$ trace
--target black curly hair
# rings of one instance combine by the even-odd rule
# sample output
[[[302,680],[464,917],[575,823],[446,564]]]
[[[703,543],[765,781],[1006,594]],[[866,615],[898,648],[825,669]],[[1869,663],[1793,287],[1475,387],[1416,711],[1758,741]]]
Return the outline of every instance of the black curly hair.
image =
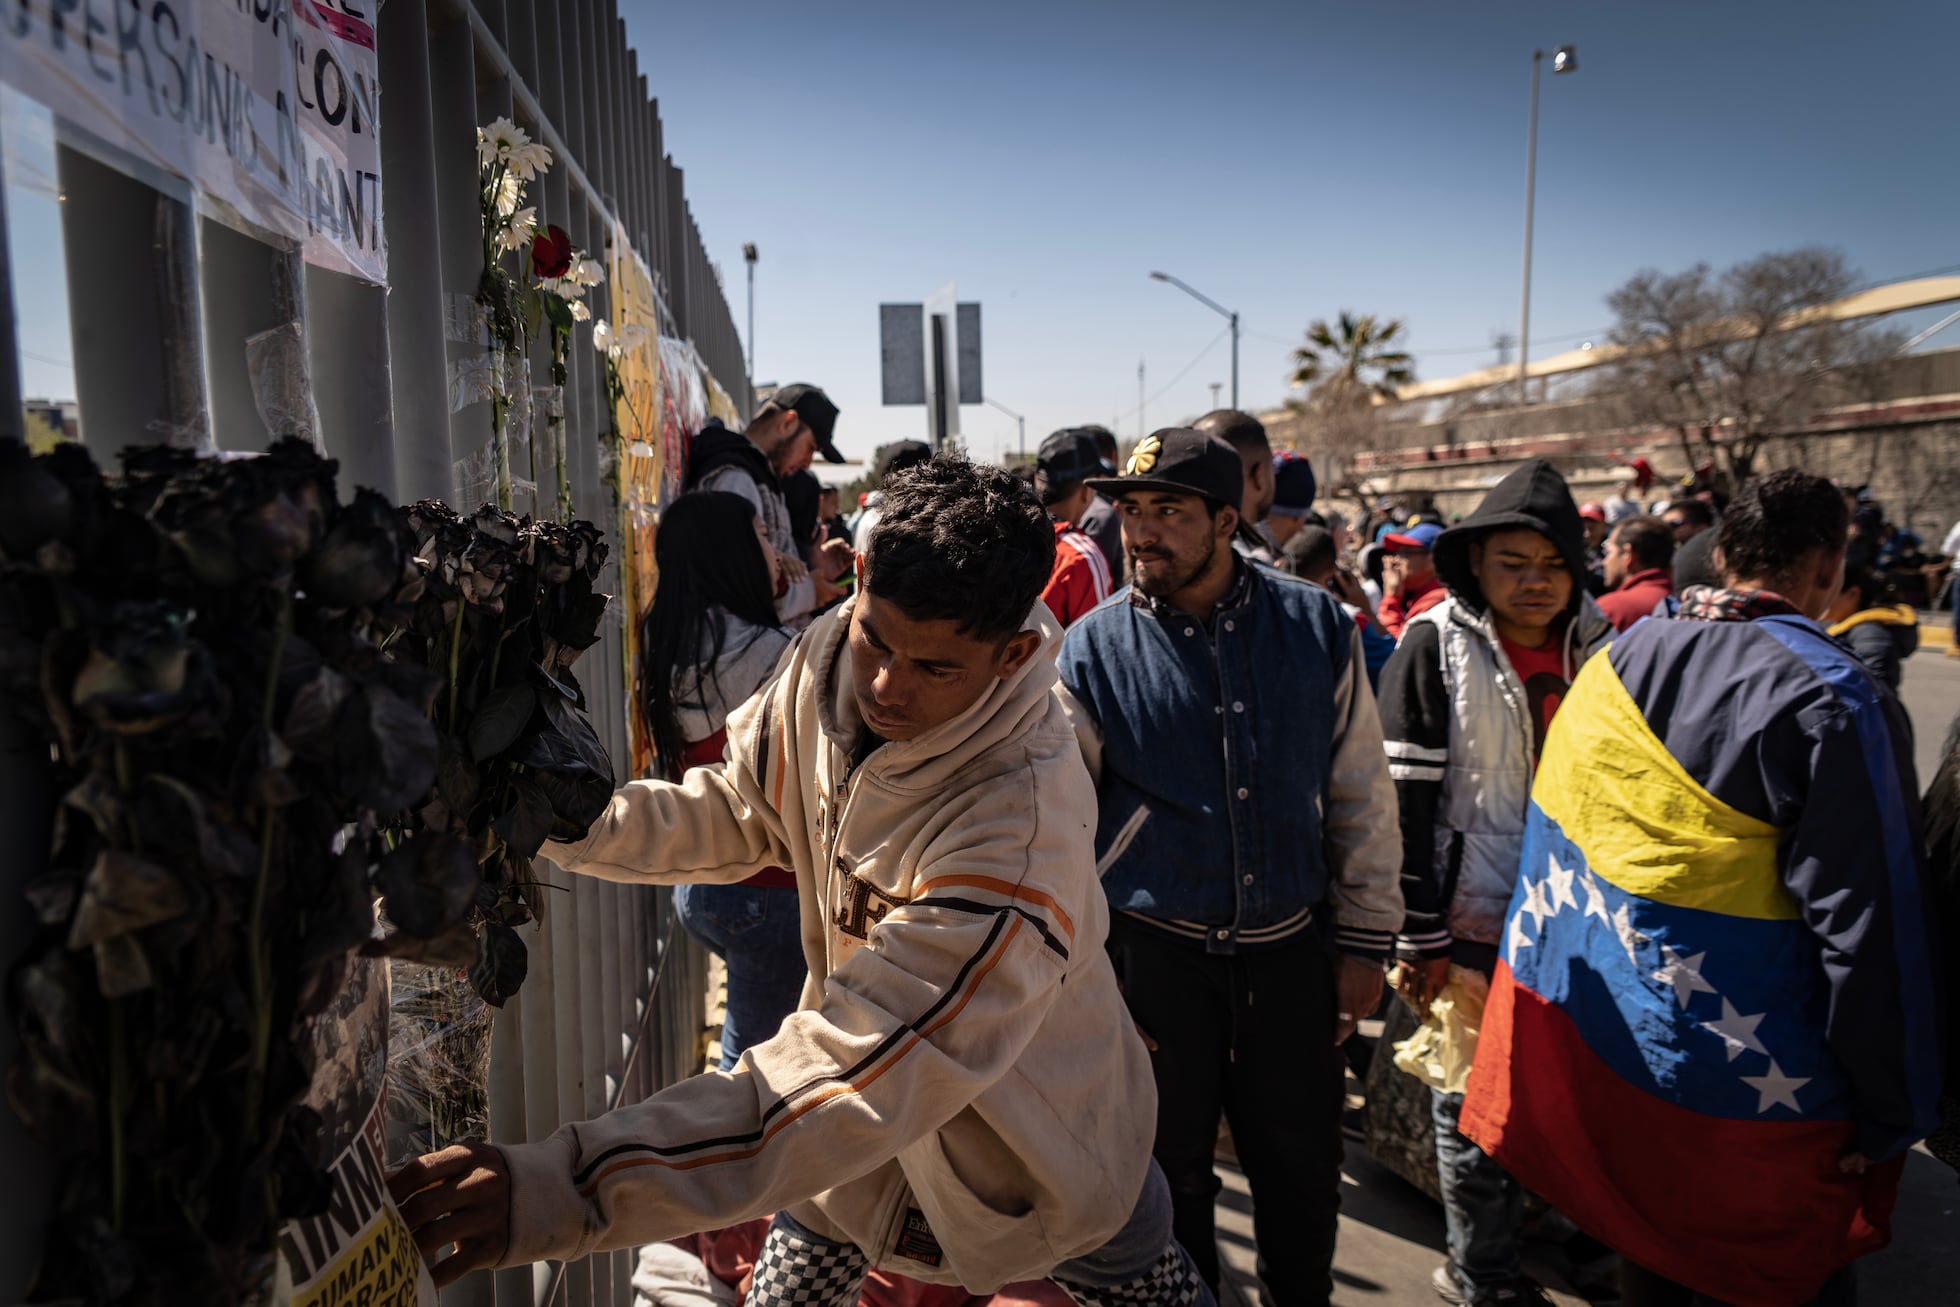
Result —
[[[1056,536],[1046,514],[1023,482],[1004,470],[940,455],[893,475],[885,484],[879,518],[866,551],[866,586],[877,597],[893,604],[914,621],[957,619],[961,635],[1004,642],[1021,629],[1052,571]]]
[[[1774,583],[1790,581],[1814,552],[1843,550],[1847,541],[1849,517],[1843,493],[1827,479],[1793,468],[1784,468],[1748,481],[1721,518],[1716,537],[1729,577]]]

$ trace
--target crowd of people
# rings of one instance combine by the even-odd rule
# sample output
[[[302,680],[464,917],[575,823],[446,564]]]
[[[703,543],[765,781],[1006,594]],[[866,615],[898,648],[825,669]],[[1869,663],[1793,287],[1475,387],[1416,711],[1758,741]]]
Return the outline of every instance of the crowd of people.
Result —
[[[1884,1244],[1905,1151],[1934,1132],[1960,1089],[1943,946],[1959,932],[1960,761],[1948,761],[1922,814],[1898,683],[1917,630],[1865,501],[1799,469],[1643,504],[1653,471],[1638,459],[1612,500],[1579,504],[1553,465],[1526,460],[1459,518],[1384,500],[1350,520],[1320,500],[1312,467],[1231,409],[1145,437],[1122,463],[1106,428],[1058,430],[1023,477],[904,443],[886,449],[855,522],[798,476],[834,450],[835,405],[815,386],[783,388],[739,434],[713,425],[694,442],[686,492],[663,515],[639,692],[663,775],[625,785],[587,839],[546,852],[574,873],[680,886],[683,920],[728,966],[720,1069],[531,1145],[462,1145],[409,1163],[392,1186],[436,1278],[773,1219],[754,1265],[752,1304],[849,1307],[874,1269],[978,1294],[1039,1278],[1086,1305],[1209,1304],[1219,1295],[1215,1158],[1223,1122],[1251,1190],[1259,1275],[1272,1307],[1326,1304],[1333,1290],[1350,1036],[1392,1000],[1448,1033],[1461,1068],[1428,1088],[1448,1242],[1433,1288],[1456,1305],[1547,1302],[1521,1260],[1525,1193],[1538,1194],[1619,1255],[1624,1304],[1850,1304],[1856,1259]]]

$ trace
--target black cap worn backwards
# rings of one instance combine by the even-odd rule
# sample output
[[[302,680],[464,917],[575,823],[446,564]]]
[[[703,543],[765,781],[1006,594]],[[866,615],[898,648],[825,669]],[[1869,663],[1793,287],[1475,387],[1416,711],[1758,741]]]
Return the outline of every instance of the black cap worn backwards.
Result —
[[[1137,445],[1120,476],[1113,478],[1089,478],[1087,484],[1113,497],[1144,490],[1159,490],[1177,494],[1196,494],[1218,505],[1238,508],[1242,500],[1244,473],[1240,454],[1226,441],[1190,428],[1167,428],[1154,432]]]
[[[846,460],[833,443],[835,425],[839,410],[821,388],[805,383],[795,383],[779,388],[768,402],[781,409],[793,411],[811,428],[816,437],[819,450],[826,461],[833,464],[843,464]]]
[[[1037,468],[1053,483],[1061,484],[1079,482],[1101,474],[1104,470],[1094,433],[1082,428],[1067,428],[1054,432],[1042,442],[1037,455]]]

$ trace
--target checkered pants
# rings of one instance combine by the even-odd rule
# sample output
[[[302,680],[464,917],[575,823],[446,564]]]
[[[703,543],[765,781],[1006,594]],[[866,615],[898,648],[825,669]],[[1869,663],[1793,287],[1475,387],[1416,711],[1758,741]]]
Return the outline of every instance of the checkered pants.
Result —
[[[1067,1276],[1068,1266],[1057,1268],[1052,1278],[1075,1302],[1085,1307],[1214,1307],[1213,1297],[1204,1284],[1193,1261],[1181,1246],[1173,1241],[1149,1270],[1138,1279],[1117,1286],[1096,1286],[1073,1281]]]
[[[869,1268],[868,1259],[856,1245],[822,1239],[779,1216],[769,1231],[757,1260],[746,1307],[855,1307]],[[1053,1280],[1081,1307],[1214,1307],[1214,1301],[1183,1247],[1173,1242],[1143,1276],[1124,1284],[1103,1287],[1069,1279],[1066,1265],[1057,1269]]]
[[[779,1216],[770,1228],[756,1262],[746,1307],[855,1307],[870,1262],[856,1245],[822,1239]]]

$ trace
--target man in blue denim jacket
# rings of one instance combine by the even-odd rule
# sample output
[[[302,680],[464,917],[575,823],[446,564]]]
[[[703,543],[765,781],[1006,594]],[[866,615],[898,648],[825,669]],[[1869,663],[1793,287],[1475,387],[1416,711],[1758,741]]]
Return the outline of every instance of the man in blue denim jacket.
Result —
[[[1244,471],[1232,446],[1192,429],[1167,429],[1145,438],[1120,478],[1092,483],[1118,500],[1133,584],[1082,618],[1064,640],[1059,666],[1099,795],[1098,860],[1112,912],[1109,946],[1133,1016],[1150,1044],[1160,1099],[1154,1151],[1171,1185],[1177,1236],[1216,1290],[1213,1149],[1222,1112],[1253,1193],[1259,1268],[1273,1307],[1316,1307],[1328,1303],[1339,1200],[1344,1065],[1338,1046],[1377,1005],[1393,933],[1402,922],[1396,801],[1356,628],[1330,593],[1234,554]]]

